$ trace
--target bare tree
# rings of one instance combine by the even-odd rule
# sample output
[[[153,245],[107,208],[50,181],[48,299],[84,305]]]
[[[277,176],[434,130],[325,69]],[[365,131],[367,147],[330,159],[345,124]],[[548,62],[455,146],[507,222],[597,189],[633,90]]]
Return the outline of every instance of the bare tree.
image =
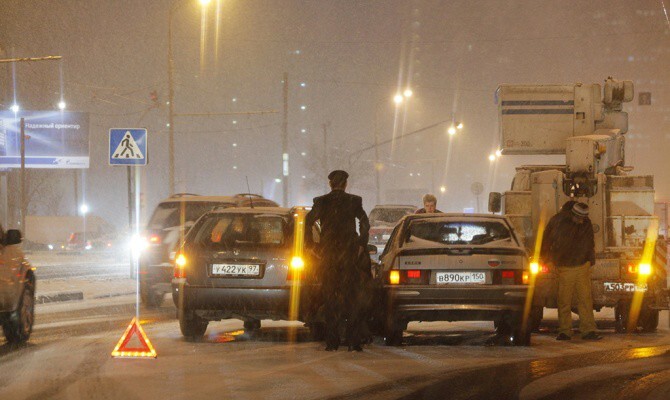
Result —
[[[48,215],[60,215],[61,209],[61,205],[64,195],[61,172],[57,171],[34,169],[28,169],[26,175],[26,206],[28,214],[39,214],[41,210]]]

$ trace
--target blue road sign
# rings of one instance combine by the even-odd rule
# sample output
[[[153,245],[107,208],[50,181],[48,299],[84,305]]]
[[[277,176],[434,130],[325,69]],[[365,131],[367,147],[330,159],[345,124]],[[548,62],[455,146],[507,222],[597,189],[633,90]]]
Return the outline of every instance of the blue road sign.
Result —
[[[109,161],[110,165],[130,165],[143,166],[147,164],[147,153],[148,149],[147,142],[147,130],[140,128],[116,128],[109,131]]]

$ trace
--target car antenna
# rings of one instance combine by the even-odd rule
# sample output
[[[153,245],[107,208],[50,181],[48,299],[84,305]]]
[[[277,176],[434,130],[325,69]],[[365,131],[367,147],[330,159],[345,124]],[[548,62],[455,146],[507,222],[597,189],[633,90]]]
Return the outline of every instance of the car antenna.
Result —
[[[253,201],[250,189],[248,178],[249,177],[245,175],[246,182],[247,186],[247,194],[249,198],[250,202],[250,206],[253,210]]]

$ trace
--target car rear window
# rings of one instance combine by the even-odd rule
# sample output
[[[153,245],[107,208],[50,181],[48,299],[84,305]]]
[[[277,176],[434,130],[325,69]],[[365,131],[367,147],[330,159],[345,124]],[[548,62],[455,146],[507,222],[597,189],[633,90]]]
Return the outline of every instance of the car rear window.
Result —
[[[511,234],[508,228],[504,223],[496,221],[469,221],[447,220],[417,220],[411,222],[405,234],[405,242],[409,243],[433,245],[484,245],[496,242],[505,241],[510,242]]]
[[[372,224],[379,223],[394,224],[398,222],[401,218],[412,213],[413,211],[407,208],[376,208],[371,211],[369,218]]]
[[[181,204],[185,204],[185,217],[184,222],[195,222],[201,216],[215,207],[220,206],[233,206],[233,204],[220,202],[166,202],[158,205],[152,216],[148,225],[148,229],[158,230],[178,226],[180,225],[180,212]]]
[[[290,231],[284,218],[280,215],[258,214],[213,214],[208,216],[199,224],[193,240],[195,244],[204,248],[215,250],[220,250],[235,247],[280,247],[286,245],[290,240]]]

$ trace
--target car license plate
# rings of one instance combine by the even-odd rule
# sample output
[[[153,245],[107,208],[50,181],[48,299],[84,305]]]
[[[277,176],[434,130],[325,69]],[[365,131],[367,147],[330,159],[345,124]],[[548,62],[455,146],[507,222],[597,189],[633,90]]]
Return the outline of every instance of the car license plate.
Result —
[[[212,274],[222,276],[260,276],[260,265],[256,264],[212,264]]]
[[[486,284],[486,272],[437,272],[436,275],[436,283],[441,284]]]
[[[647,288],[647,284],[640,285],[636,285],[635,283],[609,282],[605,282],[604,287],[605,291],[612,292],[646,292],[648,287]]]

